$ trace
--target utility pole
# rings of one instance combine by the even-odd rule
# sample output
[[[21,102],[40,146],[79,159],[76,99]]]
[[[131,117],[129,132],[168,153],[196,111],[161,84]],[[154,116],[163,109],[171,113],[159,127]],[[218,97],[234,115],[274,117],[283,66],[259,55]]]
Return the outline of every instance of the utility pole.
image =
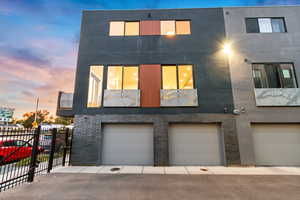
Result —
[[[33,124],[32,124],[34,128],[37,128],[38,125],[37,120],[38,107],[39,103],[39,98],[37,98],[36,105],[35,118]]]

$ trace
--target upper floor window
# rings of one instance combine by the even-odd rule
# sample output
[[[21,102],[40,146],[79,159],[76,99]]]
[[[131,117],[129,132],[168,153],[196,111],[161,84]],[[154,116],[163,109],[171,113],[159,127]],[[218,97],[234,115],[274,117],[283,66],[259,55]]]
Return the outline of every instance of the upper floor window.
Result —
[[[124,21],[112,21],[114,22],[110,22],[110,28],[109,35],[112,36],[124,36],[124,23],[125,25]]]
[[[112,36],[129,36],[150,35],[187,35],[191,34],[190,21],[188,20],[165,20],[161,21],[155,20],[147,20],[145,21],[114,21],[110,22],[110,26],[109,35]]]
[[[103,76],[103,66],[101,65],[99,66],[90,66],[89,84],[88,95],[88,102],[87,106],[90,107],[99,107],[101,106],[102,94]]]
[[[139,22],[125,22],[125,36],[138,36],[139,34]]]
[[[165,65],[163,66],[162,67],[162,89],[192,89],[194,88],[193,77],[193,69],[192,65],[177,65],[179,66],[173,65]]]
[[[187,35],[191,34],[190,25],[190,21],[176,21],[176,34],[179,35]]]
[[[110,66],[108,67],[107,84],[107,89],[110,90],[125,90],[138,89],[138,66]]]
[[[284,18],[246,18],[246,27],[247,33],[269,33],[276,32],[278,33],[287,32]]]
[[[267,64],[253,64],[252,68],[255,87],[256,88],[296,88],[297,84],[293,64],[270,63],[265,63]]]
[[[160,22],[161,28],[161,35],[175,35],[175,22],[174,20],[171,20],[167,21],[162,21]]]

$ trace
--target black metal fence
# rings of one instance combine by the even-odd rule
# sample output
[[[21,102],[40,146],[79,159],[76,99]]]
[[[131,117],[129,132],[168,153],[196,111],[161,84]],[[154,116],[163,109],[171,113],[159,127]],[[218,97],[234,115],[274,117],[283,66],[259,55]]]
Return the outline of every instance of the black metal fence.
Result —
[[[72,139],[72,131],[68,129],[42,129],[39,127],[36,129],[0,129],[0,192],[25,182],[32,182],[37,174],[49,173],[55,166],[64,166],[70,162],[70,154]]]

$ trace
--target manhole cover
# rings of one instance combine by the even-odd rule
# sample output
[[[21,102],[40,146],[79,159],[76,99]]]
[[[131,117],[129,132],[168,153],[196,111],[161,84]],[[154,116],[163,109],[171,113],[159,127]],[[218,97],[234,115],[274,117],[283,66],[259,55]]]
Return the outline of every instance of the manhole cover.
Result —
[[[200,168],[201,171],[208,171],[208,169],[204,168]]]
[[[117,167],[114,168],[111,168],[110,171],[114,172],[115,171],[119,171],[121,169]]]

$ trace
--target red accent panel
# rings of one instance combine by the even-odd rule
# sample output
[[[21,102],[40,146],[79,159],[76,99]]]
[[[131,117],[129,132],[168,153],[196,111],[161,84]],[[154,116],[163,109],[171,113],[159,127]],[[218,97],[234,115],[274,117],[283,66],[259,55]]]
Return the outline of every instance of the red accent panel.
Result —
[[[145,21],[141,21],[140,26],[140,34],[143,35],[158,35],[162,34],[160,32],[160,21],[156,20],[149,20]]]
[[[141,99],[141,107],[160,107],[160,99],[161,79],[161,66],[159,65],[141,65],[140,68],[140,79]]]

